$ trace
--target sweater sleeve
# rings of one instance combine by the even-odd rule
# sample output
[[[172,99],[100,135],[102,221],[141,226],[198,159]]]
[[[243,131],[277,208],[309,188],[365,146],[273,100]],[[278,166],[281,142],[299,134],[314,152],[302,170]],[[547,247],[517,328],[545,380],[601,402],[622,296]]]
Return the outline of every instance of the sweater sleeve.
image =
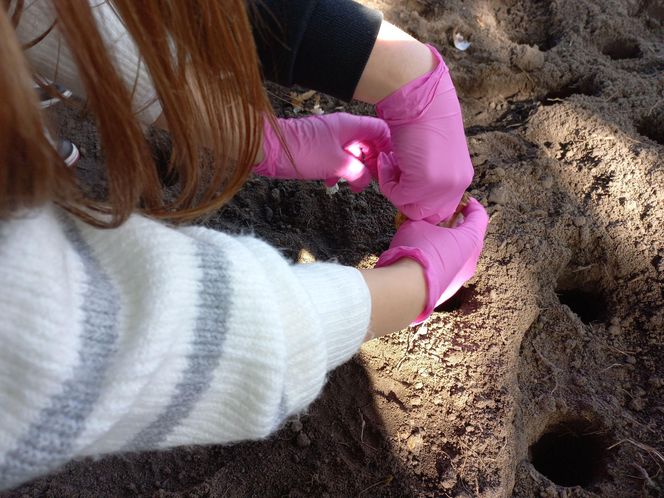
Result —
[[[382,13],[366,7],[352,0],[249,0],[255,40],[264,73],[267,79],[286,86],[296,84],[330,94],[343,100],[350,101],[374,46],[382,21]]]
[[[118,229],[96,230],[51,207],[0,225],[0,342],[0,489],[11,488],[31,478],[52,471],[75,457],[113,452],[164,448],[186,444],[226,443],[267,437],[289,416],[305,409],[319,395],[329,371],[347,360],[358,350],[370,322],[370,294],[358,270],[334,264],[291,265],[275,250],[256,238],[231,236],[203,228],[174,229],[136,215]]]

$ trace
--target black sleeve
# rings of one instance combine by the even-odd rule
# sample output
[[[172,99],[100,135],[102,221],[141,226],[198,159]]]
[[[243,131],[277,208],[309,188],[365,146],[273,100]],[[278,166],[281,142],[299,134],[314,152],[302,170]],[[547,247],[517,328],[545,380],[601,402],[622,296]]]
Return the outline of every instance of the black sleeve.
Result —
[[[374,45],[382,20],[382,14],[351,0],[249,0],[249,9],[256,43],[264,75],[269,80],[287,86],[295,84],[326,93],[347,101],[351,99]]]

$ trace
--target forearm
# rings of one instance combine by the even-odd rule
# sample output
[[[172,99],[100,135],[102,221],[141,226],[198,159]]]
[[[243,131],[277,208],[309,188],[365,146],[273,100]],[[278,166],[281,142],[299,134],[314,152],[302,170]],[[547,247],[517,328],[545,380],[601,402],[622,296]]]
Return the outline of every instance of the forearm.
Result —
[[[389,266],[361,271],[371,295],[372,310],[371,315],[371,324],[365,340],[369,340],[402,329],[410,324],[424,308],[427,292],[423,269],[415,260],[404,258]]]

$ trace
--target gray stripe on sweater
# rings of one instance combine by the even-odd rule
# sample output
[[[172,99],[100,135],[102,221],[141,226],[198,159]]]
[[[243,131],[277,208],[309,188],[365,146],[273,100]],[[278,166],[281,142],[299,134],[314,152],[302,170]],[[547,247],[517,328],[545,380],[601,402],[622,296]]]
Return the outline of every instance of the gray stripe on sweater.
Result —
[[[73,445],[85,428],[86,421],[99,397],[109,364],[116,350],[116,343],[118,338],[117,321],[120,307],[118,295],[109,278],[102,270],[72,219],[63,215],[60,219],[65,235],[80,257],[84,268],[85,280],[82,285],[83,295],[83,320],[78,362],[74,367],[70,378],[65,381],[60,392],[52,396],[47,405],[17,443],[16,447],[5,455],[5,461],[0,467],[0,488],[14,485],[33,476],[50,471],[70,459],[74,453]]]
[[[226,336],[231,294],[230,290],[227,258],[219,247],[199,241],[198,246],[198,256],[203,274],[199,296],[198,313],[190,352],[187,357],[187,364],[167,406],[152,423],[139,432],[126,448],[132,450],[155,447],[165,440],[181,421],[189,415],[196,404],[210,386],[213,378],[214,371],[219,365]]]

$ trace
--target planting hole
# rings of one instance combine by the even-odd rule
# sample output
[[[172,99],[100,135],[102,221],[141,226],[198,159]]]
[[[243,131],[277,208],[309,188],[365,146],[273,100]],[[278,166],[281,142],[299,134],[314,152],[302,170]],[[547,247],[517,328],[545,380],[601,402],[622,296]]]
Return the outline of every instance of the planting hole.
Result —
[[[560,276],[555,291],[561,303],[568,306],[584,323],[600,322],[606,320],[608,315],[608,305],[602,287],[600,278],[601,267],[597,265],[576,267],[576,265],[571,265]]]
[[[599,94],[600,90],[592,78],[583,79],[574,81],[556,90],[550,92],[541,100],[544,106],[552,105],[558,103],[561,99],[565,99],[574,95],[578,95],[595,96]]]
[[[462,287],[450,298],[435,308],[434,312],[447,312],[449,313],[457,311],[468,306],[468,303],[474,295],[475,286],[472,285]]]
[[[505,31],[513,42],[532,46],[537,45],[542,52],[548,51],[560,43],[561,37],[553,30],[554,18],[552,10],[552,3],[548,0],[517,0],[500,15],[499,22],[504,23]]]
[[[606,306],[601,295],[597,293],[585,291],[577,289],[570,289],[572,290],[559,291],[558,295],[561,303],[566,305],[585,323],[601,321],[606,317]]]
[[[658,116],[653,114],[645,116],[636,125],[637,132],[642,135],[664,146],[664,112],[663,114]]]
[[[611,59],[616,60],[631,59],[640,58],[643,54],[638,43],[635,39],[618,39],[607,44],[602,51],[604,55],[608,55]]]
[[[585,420],[577,419],[562,422],[548,428],[544,433],[529,449],[529,458],[536,470],[558,485],[567,487],[576,486],[588,487],[598,482],[606,475],[608,438],[604,432],[600,431],[598,426]]]

